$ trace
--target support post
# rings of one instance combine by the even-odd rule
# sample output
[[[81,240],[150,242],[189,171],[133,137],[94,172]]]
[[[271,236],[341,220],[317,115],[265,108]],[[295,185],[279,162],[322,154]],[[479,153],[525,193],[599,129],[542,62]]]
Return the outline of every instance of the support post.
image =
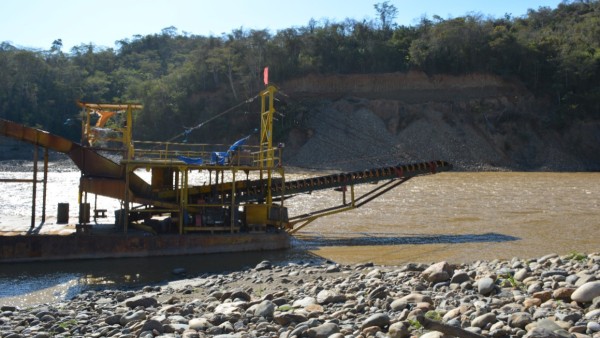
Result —
[[[37,185],[37,172],[38,168],[37,164],[38,160],[38,147],[36,144],[34,147],[33,172],[33,179],[32,200],[32,207],[31,224],[30,226],[32,230],[35,226],[36,203]]]
[[[48,167],[48,148],[44,148],[44,166],[43,191],[42,220],[42,224],[46,223],[45,222],[46,214],[47,190]]]
[[[232,185],[231,196],[230,217],[230,232],[232,233],[234,232],[235,214],[235,197],[236,177],[236,169],[232,170]]]
[[[179,234],[182,235],[184,230],[185,217],[185,213],[187,208],[188,182],[188,167],[184,167],[177,170],[181,172],[181,183],[180,196],[179,221],[178,219]]]
[[[132,111],[133,109],[130,103],[127,107],[125,114],[126,114],[126,124],[124,128],[123,135],[123,140],[124,146],[126,150],[126,159],[129,160],[133,159],[134,155],[134,150],[132,138],[132,128],[133,122]]]
[[[126,164],[125,181],[126,179],[125,190],[125,197],[123,211],[123,224],[124,234],[127,235],[128,229],[129,212],[130,186],[130,177],[129,179],[131,169],[129,164]]]
[[[271,187],[271,174],[274,164],[274,150],[272,146],[272,138],[273,134],[272,130],[273,124],[273,114],[275,113],[274,102],[274,95],[277,89],[273,86],[268,86],[267,89],[260,93],[261,101],[261,134],[259,146],[259,162],[261,181],[262,179],[262,170],[266,169],[267,173],[266,196],[266,204],[271,206],[272,202]]]

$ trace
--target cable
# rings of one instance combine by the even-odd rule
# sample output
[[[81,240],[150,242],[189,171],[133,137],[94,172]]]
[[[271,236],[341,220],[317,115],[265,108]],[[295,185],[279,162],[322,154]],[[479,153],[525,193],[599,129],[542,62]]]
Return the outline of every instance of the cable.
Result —
[[[255,96],[242,102],[237,105],[230,108],[212,117],[207,120],[202,122],[195,126],[190,128],[185,128],[187,129],[183,132],[177,135],[166,141],[167,142],[171,142],[183,136],[187,139],[187,136],[193,131],[200,128],[206,124],[232,111],[236,109],[245,104],[247,104],[253,102],[258,96],[259,95],[255,95]]]

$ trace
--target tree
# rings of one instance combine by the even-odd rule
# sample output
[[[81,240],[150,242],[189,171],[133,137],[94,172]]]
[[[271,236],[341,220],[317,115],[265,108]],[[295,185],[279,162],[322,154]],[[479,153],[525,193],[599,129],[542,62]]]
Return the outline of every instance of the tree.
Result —
[[[393,21],[397,17],[398,9],[394,5],[389,3],[389,0],[384,2],[375,4],[374,7],[379,17],[381,24],[381,28],[385,31],[390,30]]]
[[[490,35],[482,19],[475,16],[466,16],[440,22],[430,28],[425,27],[419,37],[414,40],[410,48],[410,57],[413,64],[424,71],[435,73],[451,73],[455,74],[486,70],[490,54],[488,41]]]
[[[57,39],[53,41],[52,44],[50,51],[52,53],[60,53],[63,46],[63,44],[62,39]]]
[[[146,138],[177,134],[183,128],[240,103],[241,99],[253,96],[262,85],[261,72],[264,66],[269,66],[271,80],[279,82],[312,73],[351,73],[404,72],[417,68],[429,74],[444,73],[463,74],[471,72],[487,72],[520,79],[538,96],[551,98],[560,114],[571,119],[600,115],[600,4],[599,0],[575,0],[562,2],[554,9],[547,7],[531,10],[524,17],[485,18],[475,15],[444,19],[435,14],[431,20],[424,16],[417,26],[398,26],[393,23],[399,11],[389,0],[374,5],[377,16],[372,20],[347,19],[337,22],[325,19],[318,21],[312,19],[304,26],[285,29],[273,34],[266,30],[234,29],[229,34],[205,37],[181,33],[174,27],[168,27],[155,34],[135,35],[117,41],[118,49],[99,48],[92,43],[77,45],[68,53],[62,53],[62,39],[55,39],[48,51],[34,51],[15,47],[8,42],[0,42],[0,116],[29,124],[34,124],[75,137],[75,129],[63,125],[66,118],[77,116],[78,110],[74,102],[79,99],[109,102],[140,102],[146,106],[138,115],[137,137]],[[222,136],[235,129],[223,127]],[[218,121],[225,127],[227,121]]]

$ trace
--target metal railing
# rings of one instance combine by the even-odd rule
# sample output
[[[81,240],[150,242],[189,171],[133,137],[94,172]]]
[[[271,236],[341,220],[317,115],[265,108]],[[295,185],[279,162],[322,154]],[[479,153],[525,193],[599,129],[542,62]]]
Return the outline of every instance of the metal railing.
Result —
[[[190,164],[194,164],[194,159],[198,165],[221,165],[263,168],[266,167],[266,163],[272,163],[276,166],[282,166],[281,156],[282,152],[282,147],[274,148],[270,151],[263,149],[263,156],[261,156],[261,151],[259,146],[254,146],[246,145],[240,150],[232,152],[228,151],[230,145],[222,144],[205,144],[199,143],[195,144],[170,142],[140,141],[134,141],[134,159],[138,160],[161,161],[183,161],[182,157],[188,159]],[[228,157],[221,164],[216,157],[224,156]],[[275,154],[270,158],[264,156],[264,153]]]

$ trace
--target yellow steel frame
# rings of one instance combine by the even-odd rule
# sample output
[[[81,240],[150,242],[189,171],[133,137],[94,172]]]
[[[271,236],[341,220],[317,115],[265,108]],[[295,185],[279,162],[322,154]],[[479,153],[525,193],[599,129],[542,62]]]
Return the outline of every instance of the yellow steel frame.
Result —
[[[293,234],[311,223],[319,218],[343,212],[357,208],[356,203],[355,197],[354,186],[350,184],[350,191],[351,195],[349,204],[346,203],[345,198],[345,192],[344,195],[344,204],[329,208],[316,212],[314,212],[309,215],[304,216],[299,216],[298,220],[290,222],[290,229],[286,232]]]
[[[229,166],[197,165],[175,165],[170,161],[156,161],[124,160],[122,163],[126,166],[125,185],[126,187],[124,199],[124,230],[126,234],[129,221],[128,216],[132,209],[132,203],[142,203],[144,202],[129,189],[130,185],[130,176],[134,173],[136,169],[144,168],[148,170],[154,167],[174,167],[175,171],[174,184],[172,192],[168,194],[176,198],[173,204],[157,204],[157,201],[147,201],[154,206],[160,206],[164,209],[154,209],[146,211],[153,212],[175,213],[179,215],[177,222],[178,233],[183,234],[189,232],[200,231],[225,230],[233,233],[239,230],[235,225],[235,210],[243,205],[237,201],[235,192],[238,188],[238,182],[237,173],[241,170],[259,170],[258,168]],[[228,190],[232,199],[224,199],[214,203],[198,204],[188,199],[192,192],[199,192],[198,187],[189,186],[189,172],[196,170],[207,170],[215,172],[215,176],[217,181],[209,183],[209,185],[218,185],[219,176],[222,181],[225,170],[231,172],[231,182],[223,182],[229,185]],[[223,207],[224,206],[229,206],[231,211],[228,225],[221,227],[198,228],[193,226],[189,227],[185,225],[184,215],[188,212],[194,213],[195,210],[207,208]],[[263,220],[263,224],[272,224],[282,228],[282,221],[269,220],[268,218]],[[265,207],[269,208],[272,206],[265,203]]]
[[[263,174],[263,169],[266,169],[267,179],[267,189],[266,204],[270,207],[272,203],[271,185],[272,181],[272,172],[274,165],[274,151],[272,146],[273,114],[275,113],[274,102],[274,95],[277,89],[274,86],[270,85],[264,91],[260,92],[261,102],[261,130],[259,156],[259,163],[261,179]]]
[[[259,161],[259,166],[262,168],[272,168],[274,163],[273,159],[274,157],[274,151],[272,147],[273,114],[275,113],[274,102],[274,95],[277,89],[273,86],[268,86],[266,90],[263,91],[259,94],[261,98],[261,129]]]
[[[340,205],[303,215],[297,216],[290,220],[290,226],[288,233],[293,234],[314,221],[319,218],[339,213],[357,208],[369,202],[391,190],[410,179],[412,177],[404,177],[397,179],[393,179],[363,194],[357,198],[355,195],[354,185],[350,185],[351,198],[350,203],[346,203],[346,196],[344,191],[343,199],[343,203]],[[297,228],[293,226],[298,225]]]
[[[134,160],[134,146],[132,138],[132,114],[134,110],[142,109],[142,105],[130,104],[113,104],[77,103],[83,108],[82,129],[82,141],[88,141],[93,140],[91,120],[91,115],[95,111],[112,111],[125,112],[126,122],[125,126],[114,128],[114,130],[123,133],[120,140],[111,139],[111,141],[120,141],[124,146],[126,152],[121,163],[125,165],[124,220],[124,231],[127,232],[128,220],[134,201],[140,201],[139,196],[135,196],[130,187],[131,182],[130,177],[137,168],[147,168],[169,166],[175,169],[174,187],[171,193],[176,200],[171,206],[162,205],[167,212],[179,213],[179,217],[177,226],[179,234],[199,230],[194,227],[186,227],[184,217],[186,211],[210,207],[229,206],[231,211],[229,230],[235,233],[235,209],[241,205],[235,200],[236,184],[236,173],[241,170],[245,171],[257,170],[261,180],[266,179],[266,193],[264,204],[268,211],[273,207],[272,184],[273,170],[280,174],[282,181],[285,182],[284,171],[281,165],[281,148],[276,159],[273,144],[273,114],[275,113],[274,96],[277,90],[275,86],[269,86],[259,94],[261,98],[261,120],[259,148],[253,165],[249,166],[231,164],[226,166],[204,165],[182,165],[173,163],[166,153],[173,153],[169,148],[160,151],[162,155],[159,160]],[[232,200],[223,200],[216,204],[206,204],[200,205],[188,200],[191,190],[195,191],[203,187],[189,187],[189,170],[207,170],[214,171],[222,176],[225,171],[231,172],[232,180],[230,187]],[[282,220],[278,221],[272,220],[267,216],[263,223],[282,226]],[[80,191],[80,201],[88,196],[82,196]],[[282,197],[280,205],[282,208],[284,203]],[[140,150],[142,155],[148,155]],[[207,151],[199,152],[204,155]],[[281,191],[283,197],[285,192]]]
[[[120,132],[122,135],[121,139],[115,139],[111,140],[120,142],[124,145],[126,152],[125,158],[129,160],[134,157],[134,149],[132,139],[133,111],[143,109],[143,106],[138,104],[104,104],[78,102],[78,105],[83,108],[82,125],[82,143],[87,143],[94,138],[92,134],[91,115],[94,111],[110,111],[119,112],[124,111],[126,118],[125,125],[117,128],[110,128],[115,131]]]

